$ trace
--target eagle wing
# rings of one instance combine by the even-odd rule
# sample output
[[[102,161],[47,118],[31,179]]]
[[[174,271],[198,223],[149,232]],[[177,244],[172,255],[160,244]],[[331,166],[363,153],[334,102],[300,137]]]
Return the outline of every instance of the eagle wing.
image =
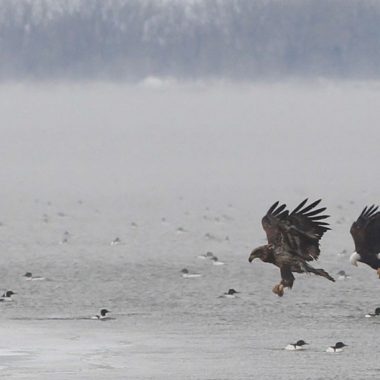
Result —
[[[356,251],[363,257],[370,257],[375,255],[380,252],[380,213],[377,206],[372,205],[371,207],[365,207],[364,209],[358,218],[352,225],[350,231],[354,241]]]
[[[285,221],[282,226],[284,237],[284,244],[286,249],[290,252],[301,257],[307,261],[315,260],[318,259],[320,253],[319,242],[326,231],[330,229],[328,222],[322,221],[330,216],[322,213],[327,209],[324,207],[320,208],[316,208],[322,200],[320,199],[306,206],[308,199],[305,199],[291,212]]]
[[[279,205],[279,200],[277,202],[273,204],[262,219],[262,226],[266,233],[268,242],[270,245],[277,246],[281,244],[282,238],[281,226],[280,225],[288,216],[289,212],[286,209],[286,204]]]
[[[322,221],[330,216],[322,214],[327,208],[315,208],[322,200],[318,200],[306,206],[308,199],[304,199],[290,214],[286,209],[286,205],[279,206],[279,202],[276,202],[268,211],[262,220],[263,227],[266,232],[269,244],[273,245],[277,248],[281,248],[280,252],[300,257],[307,261],[316,260],[320,253],[319,242],[325,232],[330,229],[327,222]]]

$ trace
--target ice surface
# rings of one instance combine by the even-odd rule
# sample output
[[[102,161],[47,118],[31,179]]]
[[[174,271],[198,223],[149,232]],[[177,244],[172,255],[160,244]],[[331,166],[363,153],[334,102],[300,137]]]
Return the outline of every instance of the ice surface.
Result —
[[[131,87],[101,84],[68,86],[4,85],[0,88],[1,170],[0,287],[18,292],[13,303],[1,304],[0,377],[11,379],[297,379],[373,379],[379,376],[378,320],[363,318],[378,305],[379,282],[375,272],[364,266],[352,267],[347,260],[354,247],[348,232],[351,223],[365,204],[378,203],[378,152],[380,109],[380,87],[375,83],[240,86],[225,84],[156,84]],[[277,269],[261,262],[247,263],[250,250],[266,241],[259,219],[277,198],[292,207],[305,197],[322,198],[331,216],[332,229],[323,239],[320,265],[333,275],[344,269],[352,278],[334,283],[312,276],[298,275],[293,289],[280,300],[270,290],[280,277]],[[285,345],[302,338],[311,344],[306,351],[293,353],[282,350]],[[340,340],[349,345],[343,353],[332,357],[323,351]],[[112,311],[113,320],[99,321],[88,319],[104,307]],[[225,265],[217,266],[196,257],[211,250]],[[180,270],[185,267],[203,276],[189,280],[181,278]],[[47,281],[26,281],[22,275],[28,271],[46,277]],[[231,287],[241,292],[236,299],[218,298]],[[116,235],[124,244],[109,246]],[[67,243],[60,244],[66,230],[70,234]]]

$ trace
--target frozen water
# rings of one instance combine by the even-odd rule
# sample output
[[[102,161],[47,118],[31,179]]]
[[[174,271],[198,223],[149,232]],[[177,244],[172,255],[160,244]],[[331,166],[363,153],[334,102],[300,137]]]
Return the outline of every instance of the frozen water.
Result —
[[[379,305],[379,280],[373,270],[362,265],[355,269],[347,261],[354,247],[348,232],[351,223],[365,204],[378,203],[378,152],[380,109],[380,89],[376,83],[339,84],[315,83],[308,85],[167,85],[162,87],[98,85],[5,86],[0,87],[1,163],[0,171],[2,206],[0,233],[2,255],[0,268],[1,288],[17,291],[13,303],[1,304],[0,377],[8,379],[297,379],[373,379],[380,376],[378,333],[380,322],[375,318],[367,319],[363,316]],[[277,269],[261,262],[247,263],[250,250],[266,241],[259,219],[277,198],[292,207],[305,197],[323,198],[331,217],[332,230],[323,239],[320,265],[333,275],[344,269],[351,277],[349,281],[330,282],[314,276],[298,275],[293,289],[279,299],[270,290],[280,277]],[[311,344],[302,352],[285,352],[282,347],[301,338]],[[340,340],[349,345],[342,354],[326,355],[325,349]],[[217,266],[196,257],[210,250],[226,265]],[[103,307],[111,311],[112,320],[100,321],[89,319]],[[46,277],[46,281],[26,281],[22,274],[28,271]],[[218,297],[232,287],[242,292],[233,300]],[[184,280],[179,270],[186,268],[203,276]],[[124,244],[109,245],[117,235]],[[60,245],[65,232],[69,230],[69,240]]]

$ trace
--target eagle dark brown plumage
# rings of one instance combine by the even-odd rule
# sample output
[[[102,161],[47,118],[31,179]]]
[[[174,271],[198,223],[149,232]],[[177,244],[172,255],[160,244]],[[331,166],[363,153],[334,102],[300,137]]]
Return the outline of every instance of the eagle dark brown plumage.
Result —
[[[373,205],[369,207],[366,206],[358,218],[352,225],[350,231],[354,241],[355,247],[355,252],[351,255],[350,260],[351,263],[356,266],[358,262],[364,263],[376,270],[380,279],[380,213],[378,210],[378,206]]]
[[[274,203],[270,208],[262,220],[262,224],[267,236],[268,244],[257,248],[253,250],[249,258],[249,262],[252,262],[255,258],[259,258],[265,262],[271,263],[280,268],[281,276],[281,282],[273,288],[273,292],[280,296],[282,296],[286,287],[292,288],[295,279],[292,273],[312,273],[326,278],[331,281],[335,281],[329,274],[322,269],[317,269],[308,264],[309,261],[317,260],[320,254],[319,241],[327,230],[329,230],[328,223],[323,220],[330,216],[322,214],[327,208],[315,208],[322,200],[318,200],[306,206],[308,199],[304,199],[290,214],[285,204],[279,205],[279,202]]]

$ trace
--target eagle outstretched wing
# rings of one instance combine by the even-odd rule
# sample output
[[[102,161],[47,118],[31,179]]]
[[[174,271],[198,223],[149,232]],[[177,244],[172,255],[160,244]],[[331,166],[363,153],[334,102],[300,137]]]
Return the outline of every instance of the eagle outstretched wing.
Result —
[[[280,202],[276,202],[268,211],[262,220],[263,227],[267,234],[268,242],[277,248],[280,247],[283,251],[303,258],[304,260],[309,261],[317,259],[320,253],[319,246],[319,241],[325,232],[330,229],[327,222],[322,221],[330,216],[322,214],[327,208],[315,208],[322,200],[318,200],[306,206],[308,199],[304,199],[290,214],[286,209],[286,205],[278,206]]]
[[[280,223],[284,221],[288,217],[289,213],[286,209],[286,204],[279,205],[279,200],[273,204],[262,219],[262,225],[266,233],[267,237],[268,243],[272,245],[276,245],[280,244],[282,239],[281,228]]]
[[[352,225],[350,231],[354,241],[356,251],[363,257],[368,256],[366,257],[374,256],[380,252],[380,213],[377,206],[372,205],[371,207],[365,207],[364,209],[358,218]]]

